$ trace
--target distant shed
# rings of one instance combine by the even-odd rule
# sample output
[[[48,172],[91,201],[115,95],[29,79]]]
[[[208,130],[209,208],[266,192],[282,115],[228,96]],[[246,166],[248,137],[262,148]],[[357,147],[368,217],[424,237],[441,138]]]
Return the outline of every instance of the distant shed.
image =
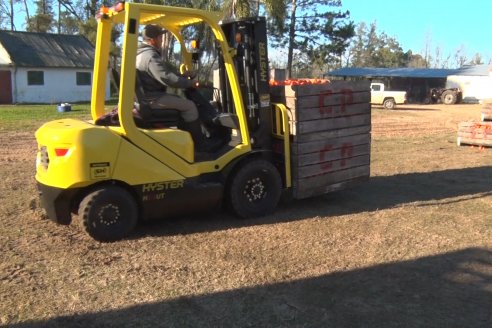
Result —
[[[0,31],[0,104],[19,103],[49,103],[89,101],[91,98],[92,73],[94,60],[94,46],[84,37],[80,35],[66,35],[42,33],[9,31]],[[109,81],[106,94],[109,98]]]
[[[477,65],[471,66],[464,66],[457,71],[456,74],[449,75],[447,78],[446,87],[450,88],[453,87],[459,87],[463,92],[463,102],[482,102],[488,99],[492,99],[492,65]]]
[[[458,87],[462,89],[463,93],[463,101],[468,102],[477,102],[485,99],[492,98],[492,66],[488,65],[478,65],[474,66],[467,66],[457,69],[438,69],[416,68],[366,68],[346,67],[332,71],[326,74],[331,78],[336,77],[346,79],[368,79],[372,81],[378,80],[385,82],[390,89],[407,91],[409,102],[424,102],[429,93],[429,89],[434,88],[445,88]]]

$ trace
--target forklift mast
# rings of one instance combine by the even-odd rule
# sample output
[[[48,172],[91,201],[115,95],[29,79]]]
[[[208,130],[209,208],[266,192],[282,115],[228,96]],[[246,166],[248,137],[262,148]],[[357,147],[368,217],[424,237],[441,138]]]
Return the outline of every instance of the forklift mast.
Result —
[[[253,149],[270,150],[272,146],[271,139],[271,114],[269,80],[269,68],[266,29],[266,22],[264,17],[253,17],[221,22],[221,26],[227,39],[229,47],[234,50],[233,61],[237,75],[244,104]],[[219,71],[221,96],[224,112],[234,113],[234,102],[227,78],[223,57],[219,55]]]

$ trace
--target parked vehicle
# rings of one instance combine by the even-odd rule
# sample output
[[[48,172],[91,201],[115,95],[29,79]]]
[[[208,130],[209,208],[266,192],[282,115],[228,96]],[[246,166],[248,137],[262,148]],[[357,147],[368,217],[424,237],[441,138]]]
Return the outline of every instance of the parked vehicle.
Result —
[[[395,109],[397,104],[402,104],[406,103],[407,99],[407,95],[405,91],[393,91],[385,90],[385,87],[383,83],[371,83],[371,105],[381,105],[387,109]]]
[[[458,88],[431,88],[429,91],[429,96],[427,99],[426,103],[442,103],[448,105],[460,103],[462,99],[462,90]]]

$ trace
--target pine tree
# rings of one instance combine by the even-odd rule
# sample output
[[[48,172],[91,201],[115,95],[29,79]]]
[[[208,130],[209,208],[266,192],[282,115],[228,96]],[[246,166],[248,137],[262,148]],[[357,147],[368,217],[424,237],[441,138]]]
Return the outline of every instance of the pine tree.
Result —
[[[36,32],[40,32],[44,33],[49,32],[53,32],[55,27],[54,12],[52,6],[52,0],[35,0],[36,10],[36,15],[31,16],[27,22],[27,31]]]
[[[283,28],[276,26],[270,26],[270,31],[274,34],[272,46],[276,48],[287,49],[287,76],[292,78],[293,74],[292,68],[295,59],[297,67],[305,60],[308,67],[313,62],[329,64],[333,62],[340,66],[341,57],[348,45],[348,40],[352,38],[354,34],[354,26],[352,22],[348,21],[349,16],[349,12],[337,12],[326,10],[330,7],[341,7],[341,0],[291,0],[286,4],[287,12],[285,24]],[[308,74],[304,70],[302,74]]]

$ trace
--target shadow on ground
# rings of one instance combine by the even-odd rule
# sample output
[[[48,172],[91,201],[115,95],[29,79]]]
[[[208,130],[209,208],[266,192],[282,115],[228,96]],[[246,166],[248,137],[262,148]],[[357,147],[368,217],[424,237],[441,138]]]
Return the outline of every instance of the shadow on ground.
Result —
[[[482,197],[492,194],[492,185],[489,181],[492,177],[492,166],[477,167],[420,173],[399,174],[392,176],[383,176],[371,177],[369,181],[360,184],[351,189],[333,193],[309,199],[288,201],[280,204],[275,214],[265,217],[247,220],[240,220],[229,214],[215,212],[151,222],[139,226],[131,238],[141,238],[145,236],[160,236],[215,231],[241,227],[294,221],[318,216],[327,217],[387,209],[416,202],[418,206],[424,206],[462,201],[466,199]]]
[[[345,272],[339,272],[303,280],[240,289],[212,294],[191,296],[161,302],[140,304],[122,309],[54,318],[44,321],[13,324],[12,328],[43,327],[370,327],[474,327],[492,327],[492,250],[472,248],[455,252],[412,260],[386,264]]]
[[[437,108],[429,107],[425,107],[428,105],[409,104],[411,105],[398,105],[394,108],[390,110],[393,111],[441,111],[441,109]],[[372,105],[371,109],[375,109],[387,111],[389,109],[387,109],[382,106],[378,106]]]

